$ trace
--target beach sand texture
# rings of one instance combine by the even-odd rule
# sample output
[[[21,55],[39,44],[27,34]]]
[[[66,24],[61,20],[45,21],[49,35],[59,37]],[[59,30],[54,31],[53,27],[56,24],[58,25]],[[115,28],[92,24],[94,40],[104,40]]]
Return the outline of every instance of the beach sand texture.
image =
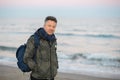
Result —
[[[0,65],[0,80],[29,80],[29,73],[25,73],[23,74],[19,69],[15,67],[11,67],[2,65]],[[111,79],[103,78],[93,77],[84,75],[78,74],[64,73],[58,72],[57,77],[56,75],[55,80],[114,80],[116,79]]]

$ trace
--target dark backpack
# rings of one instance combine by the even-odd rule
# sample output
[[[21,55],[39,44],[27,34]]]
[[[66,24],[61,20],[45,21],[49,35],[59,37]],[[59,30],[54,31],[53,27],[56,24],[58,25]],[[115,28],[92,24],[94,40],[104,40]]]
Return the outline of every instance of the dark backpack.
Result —
[[[18,61],[17,64],[19,69],[23,72],[30,72],[32,70],[27,66],[29,65],[25,64],[23,60],[26,48],[26,44],[23,44],[25,45],[21,45],[17,50],[16,53],[16,57]],[[40,37],[37,32],[35,33],[33,33],[35,34],[31,36],[34,36],[34,42],[35,50],[33,58],[34,61],[37,62],[35,61],[36,53],[37,49],[40,42],[39,43]]]

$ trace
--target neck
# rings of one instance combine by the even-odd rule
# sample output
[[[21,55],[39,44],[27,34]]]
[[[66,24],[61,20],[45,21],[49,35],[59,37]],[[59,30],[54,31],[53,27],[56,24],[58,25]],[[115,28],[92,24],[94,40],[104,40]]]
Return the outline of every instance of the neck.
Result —
[[[46,32],[44,28],[40,28],[38,31],[41,35],[43,37],[47,40],[49,41],[56,40],[55,35],[54,34],[50,35]]]

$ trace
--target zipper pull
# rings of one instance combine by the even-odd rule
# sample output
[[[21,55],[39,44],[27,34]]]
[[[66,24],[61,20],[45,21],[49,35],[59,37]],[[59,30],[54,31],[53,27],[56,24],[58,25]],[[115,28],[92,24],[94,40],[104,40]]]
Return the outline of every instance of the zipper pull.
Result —
[[[49,43],[50,47],[52,46],[51,40]]]

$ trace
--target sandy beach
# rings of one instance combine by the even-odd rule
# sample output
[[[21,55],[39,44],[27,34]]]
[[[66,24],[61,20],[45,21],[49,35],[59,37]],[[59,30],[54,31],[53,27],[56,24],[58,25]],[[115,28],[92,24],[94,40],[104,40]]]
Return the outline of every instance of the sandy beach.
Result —
[[[27,73],[23,74],[19,69],[15,67],[11,67],[3,65],[0,65],[0,80],[29,80],[29,73]],[[55,79],[56,80],[114,80],[116,79],[111,79],[103,78],[93,77],[79,74],[64,73],[59,72],[58,73]]]

